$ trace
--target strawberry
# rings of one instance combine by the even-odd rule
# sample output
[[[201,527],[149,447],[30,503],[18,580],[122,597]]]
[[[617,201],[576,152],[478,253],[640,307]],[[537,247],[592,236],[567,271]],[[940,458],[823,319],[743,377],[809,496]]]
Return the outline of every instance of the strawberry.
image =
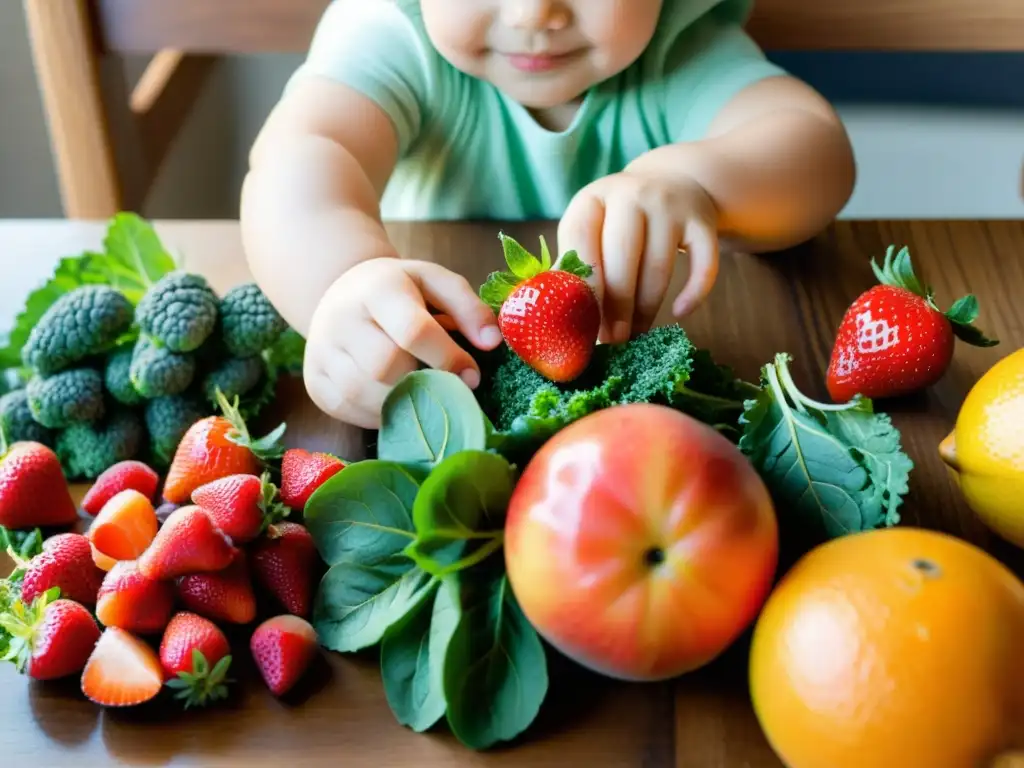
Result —
[[[111,498],[122,491],[130,489],[140,493],[150,501],[154,498],[159,482],[158,473],[142,462],[134,460],[125,460],[112,465],[98,476],[83,498],[81,505],[83,511],[94,517]]]
[[[198,506],[191,505],[179,508],[166,521],[149,547],[140,557],[138,561],[140,571],[149,578],[157,580],[174,578],[188,574],[223,570],[230,564],[237,552],[223,532],[215,525],[207,513]]]
[[[896,254],[890,245],[881,269],[873,259],[870,264],[880,283],[861,294],[846,311],[839,326],[826,377],[827,388],[834,402],[846,402],[858,395],[868,398],[885,398],[906,395],[933,385],[944,375],[952,359],[956,337],[973,346],[989,347],[999,342],[988,338],[972,324],[978,315],[978,301],[972,294],[961,298],[944,314],[935,304],[932,288],[922,285],[914,273],[908,249],[904,247]]]
[[[295,685],[309,667],[317,650],[318,639],[315,629],[304,619],[290,615],[280,615],[267,620],[257,627],[250,639],[250,649],[256,665],[271,692],[278,696],[283,695]]]
[[[0,525],[10,529],[65,526],[76,522],[78,513],[57,455],[47,446],[31,441],[17,442],[9,446],[0,428]]]
[[[93,561],[98,568],[105,572],[109,572],[119,561],[106,555],[98,550],[95,545],[90,544]]]
[[[568,382],[580,376],[590,363],[600,330],[601,314],[596,295],[584,279],[592,273],[591,268],[582,262],[575,251],[566,252],[553,269],[547,243],[541,238],[541,259],[529,253],[513,239],[500,234],[509,271],[492,273],[480,290],[480,296],[497,314],[499,327],[507,344],[525,363],[551,381]]]
[[[151,634],[159,632],[165,628],[173,611],[174,591],[172,582],[151,580],[141,573],[137,561],[119,561],[107,574],[100,588],[96,611],[97,617],[104,626],[120,628],[137,634]]]
[[[197,488],[192,494],[193,503],[202,507],[218,527],[237,544],[250,542],[261,534],[269,524],[284,518],[289,510],[276,501],[277,487],[269,481],[269,475],[265,473],[261,478],[250,474],[235,474],[220,478]]]
[[[321,452],[312,453],[303,449],[288,449],[283,456],[281,468],[281,499],[284,504],[295,510],[303,510],[311,494],[331,477],[344,468],[345,464],[335,456]]]
[[[50,589],[29,604],[22,600],[16,601],[5,614],[0,615],[0,626],[10,635],[9,648],[6,658],[14,662],[18,670],[37,680],[52,680],[81,672],[100,637],[100,630],[89,611],[79,603],[68,599],[56,599],[58,589]]]
[[[316,562],[317,552],[313,538],[305,527],[297,523],[285,522],[270,527],[264,537],[253,544],[251,549],[252,567],[257,581],[274,596],[290,613],[304,617],[309,613],[314,581],[314,566]]]
[[[152,502],[143,493],[133,489],[126,489],[116,494],[107,501],[95,517],[88,531],[89,539],[99,552],[115,560],[130,560],[138,558],[155,538],[159,525]]]
[[[163,492],[164,501],[180,504],[187,503],[195,489],[214,480],[233,474],[259,474],[261,461],[282,456],[283,449],[279,442],[286,426],[282,423],[273,432],[258,440],[252,440],[245,422],[238,409],[238,397],[230,404],[219,390],[217,398],[223,415],[205,417],[191,425],[180,441],[167,474]]]
[[[248,624],[255,619],[257,610],[256,599],[245,553],[240,551],[233,562],[223,571],[212,573],[202,573],[186,575],[177,580],[177,594],[182,605],[188,610],[216,621],[235,624]]]
[[[93,561],[90,543],[85,536],[73,533],[64,533],[52,537],[45,542],[42,552],[26,563],[12,557],[18,566],[25,568],[21,596],[26,605],[50,589],[58,586],[62,597],[87,606],[95,605],[104,574]]]
[[[159,650],[159,657],[169,687],[176,690],[175,698],[182,699],[186,709],[192,706],[201,706],[226,697],[228,693],[226,676],[232,660],[229,643],[223,632],[209,620],[190,612],[179,612],[172,618],[165,631]]]
[[[81,686],[84,695],[94,703],[108,707],[118,707],[138,705],[155,698],[161,691],[164,681],[163,671],[158,655],[147,643],[123,629],[112,627],[104,631],[87,662],[82,675]]]

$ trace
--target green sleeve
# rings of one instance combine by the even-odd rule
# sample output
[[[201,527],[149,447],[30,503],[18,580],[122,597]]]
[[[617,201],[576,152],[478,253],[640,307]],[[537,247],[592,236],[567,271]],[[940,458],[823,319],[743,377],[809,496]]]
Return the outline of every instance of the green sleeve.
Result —
[[[397,133],[400,151],[404,153],[417,137],[425,121],[428,107],[437,96],[430,91],[435,79],[430,75],[437,55],[432,49],[418,20],[394,3],[374,0],[332,0],[318,23],[306,58],[289,82],[289,87],[302,77],[319,76],[344,84],[360,92],[376,103],[390,118]]]
[[[684,30],[664,51],[662,104],[663,118],[670,140],[674,142],[693,141],[704,138],[711,123],[724,106],[741,91],[762,79],[787,74],[782,68],[770,62],[738,21],[726,14],[712,11]]]

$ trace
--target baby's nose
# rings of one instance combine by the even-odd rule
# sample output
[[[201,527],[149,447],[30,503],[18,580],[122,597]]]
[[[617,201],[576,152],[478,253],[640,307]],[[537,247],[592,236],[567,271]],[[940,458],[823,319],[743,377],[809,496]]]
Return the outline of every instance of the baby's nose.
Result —
[[[565,3],[558,0],[511,0],[506,4],[507,12],[507,23],[510,27],[536,30],[540,29],[557,31],[565,28],[569,24],[571,17],[571,12]]]

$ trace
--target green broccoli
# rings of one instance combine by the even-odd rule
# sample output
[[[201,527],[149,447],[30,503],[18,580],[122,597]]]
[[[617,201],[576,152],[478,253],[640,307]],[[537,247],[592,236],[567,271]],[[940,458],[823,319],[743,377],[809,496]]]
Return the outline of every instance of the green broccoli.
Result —
[[[18,389],[9,392],[0,397],[0,426],[8,444],[20,441],[31,441],[41,443],[52,448],[54,443],[54,435],[52,431],[35,421],[28,404],[27,393],[25,389]]]
[[[234,287],[225,294],[220,303],[220,323],[224,342],[229,352],[236,357],[242,358],[253,356],[272,346],[286,329],[287,324],[264,294],[255,283],[248,283]]]
[[[145,424],[149,435],[151,452],[157,464],[164,466],[169,465],[180,441],[191,425],[208,415],[208,410],[204,410],[200,402],[189,395],[176,395],[156,398],[148,401],[145,407]]]
[[[36,422],[50,429],[61,429],[76,423],[86,423],[98,420],[104,415],[104,397],[102,376],[97,370],[90,368],[79,368],[63,371],[47,378],[36,376],[31,379],[26,388],[28,403],[32,416]]]
[[[103,420],[94,424],[74,424],[59,433],[56,440],[56,452],[68,478],[93,480],[106,469],[118,462],[135,458],[139,453],[143,440],[144,433],[142,421],[138,413],[127,408],[118,408]]]
[[[191,352],[199,348],[215,329],[217,322],[217,296],[202,276],[176,271],[163,276],[145,295],[137,306],[135,316],[142,332],[156,339],[171,351],[180,353]]]
[[[130,365],[129,378],[134,389],[145,398],[150,398],[178,394],[186,390],[192,383],[196,370],[196,363],[194,355],[190,353],[179,354],[159,345],[145,335],[136,342]]]
[[[258,354],[248,357],[231,357],[224,361],[219,367],[207,374],[202,383],[203,394],[215,408],[217,404],[216,392],[218,388],[229,401],[237,397],[241,398],[253,390],[260,382],[266,371],[266,364],[262,356]]]
[[[118,350],[109,355],[106,362],[104,380],[106,388],[113,398],[122,404],[130,406],[141,404],[144,399],[131,382],[130,369],[133,356],[133,348]]]
[[[64,294],[49,307],[31,331],[22,349],[22,360],[42,376],[52,375],[82,360],[105,351],[131,326],[133,317],[132,305],[119,291],[105,285],[86,285]]]

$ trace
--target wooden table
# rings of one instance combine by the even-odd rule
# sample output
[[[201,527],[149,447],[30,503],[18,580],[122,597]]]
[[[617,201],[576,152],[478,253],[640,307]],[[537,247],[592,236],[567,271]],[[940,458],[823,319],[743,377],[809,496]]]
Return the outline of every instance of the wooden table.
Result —
[[[244,654],[236,654],[242,684],[229,705],[203,712],[103,711],[80,698],[76,682],[37,685],[19,678],[9,664],[0,669],[0,753],[2,765],[77,766],[125,765],[264,766],[428,767],[484,765],[549,766],[677,766],[689,768],[766,768],[777,765],[749,706],[745,681],[745,647],[742,642],[707,669],[665,684],[629,685],[598,679],[554,658],[551,691],[540,717],[526,737],[513,747],[478,755],[464,750],[445,732],[419,736],[397,725],[386,705],[374,656],[327,656],[298,695],[280,703],[246,673]],[[903,513],[904,524],[942,529],[985,547],[1024,576],[1024,554],[993,537],[968,511],[935,452],[970,386],[993,362],[1024,344],[1024,222],[842,222],[804,246],[774,257],[727,256],[710,302],[684,323],[691,337],[750,380],[777,351],[793,354],[796,383],[811,396],[826,397],[822,381],[837,321],[851,300],[874,281],[867,260],[883,255],[887,244],[910,245],[918,272],[934,286],[942,306],[970,290],[981,298],[981,327],[1003,341],[994,350],[958,346],[952,370],[932,391],[885,406],[902,432],[905,449],[917,465]],[[44,275],[56,258],[99,245],[103,226],[42,221],[0,223],[0,303],[4,317],[16,310],[28,286],[20,276],[25,267]],[[457,268],[476,283],[502,262],[495,224],[393,225],[390,230],[401,252]],[[205,273],[219,292],[247,277],[236,223],[157,223],[166,242],[181,253],[185,267]],[[353,456],[361,436],[320,417],[296,382],[291,384],[285,405],[288,445],[317,446]],[[529,244],[542,232],[554,242],[554,225],[509,225],[505,231]]]

